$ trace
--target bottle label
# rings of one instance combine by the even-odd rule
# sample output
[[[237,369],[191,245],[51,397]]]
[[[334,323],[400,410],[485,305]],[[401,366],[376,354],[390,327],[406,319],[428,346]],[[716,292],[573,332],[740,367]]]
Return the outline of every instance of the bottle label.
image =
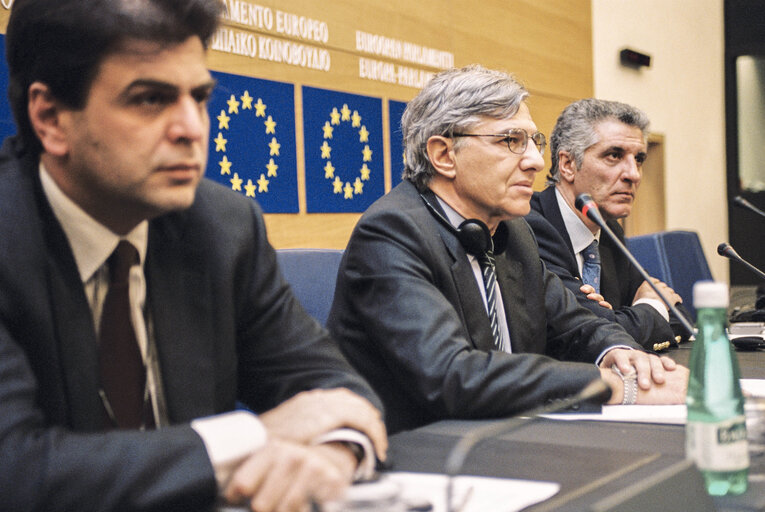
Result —
[[[688,422],[686,429],[686,455],[694,461],[700,470],[709,471],[738,471],[749,467],[749,459],[746,430],[745,416],[741,415],[716,423]]]

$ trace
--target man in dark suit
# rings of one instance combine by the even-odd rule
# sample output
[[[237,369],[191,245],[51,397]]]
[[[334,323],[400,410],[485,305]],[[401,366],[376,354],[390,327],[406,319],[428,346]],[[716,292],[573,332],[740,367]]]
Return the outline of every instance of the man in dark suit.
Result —
[[[261,212],[255,203],[204,180],[209,123],[206,104],[214,84],[205,65],[205,45],[215,29],[223,5],[217,0],[16,0],[10,17],[6,39],[10,76],[9,93],[21,136],[6,140],[0,154],[0,362],[0,493],[3,510],[211,510],[216,502],[250,505],[255,510],[301,510],[339,495],[355,476],[374,467],[373,446],[383,458],[387,440],[374,393],[348,364],[325,331],[304,312],[278,271],[274,250],[269,246]],[[234,410],[237,399],[261,415]]]
[[[540,260],[532,232],[522,217],[528,213],[534,175],[542,169],[545,138],[538,132],[525,103],[526,89],[506,74],[475,66],[438,73],[410,103],[402,118],[406,163],[403,182],[369,208],[357,224],[344,255],[328,325],[344,352],[383,399],[389,431],[399,431],[444,418],[501,417],[574,394],[594,379],[602,377],[613,387],[612,402],[682,403],[688,373],[666,358],[645,354],[620,326],[599,318],[584,308]]]
[[[586,98],[569,105],[561,114],[552,133],[550,145],[552,162],[547,189],[535,194],[531,201],[531,212],[526,218],[538,241],[540,255],[547,265],[577,297],[580,303],[601,317],[617,322],[640,344],[649,349],[665,346],[678,335],[685,334],[682,324],[673,321],[674,333],[667,306],[608,236],[601,235],[599,226],[575,209],[575,198],[582,193],[590,194],[612,230],[624,243],[624,232],[617,220],[629,215],[641,179],[642,165],[646,157],[646,132],[649,118],[639,109],[623,103]],[[682,299],[664,283],[654,280],[655,284],[675,304]],[[599,259],[600,267],[588,272],[588,256]]]

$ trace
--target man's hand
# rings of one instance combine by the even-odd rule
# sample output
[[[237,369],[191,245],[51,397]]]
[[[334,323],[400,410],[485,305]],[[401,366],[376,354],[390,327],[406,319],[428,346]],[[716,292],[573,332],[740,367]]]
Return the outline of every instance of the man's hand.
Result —
[[[633,304],[640,299],[655,299],[663,302],[657,293],[653,289],[647,281],[644,281],[638,288],[633,299]],[[651,280],[672,304],[682,303],[682,298],[671,288],[666,284],[656,278],[651,278]]]
[[[305,446],[286,441],[272,439],[238,467],[224,491],[223,495],[227,503],[234,505],[248,504],[253,511],[262,512],[309,512],[312,502],[321,503],[339,498],[351,482],[356,462],[355,457],[346,449],[330,443],[316,446]]]
[[[580,291],[581,291],[586,295],[588,299],[597,302],[599,305],[608,309],[613,309],[612,305],[607,301],[604,298],[601,294],[597,293],[592,285],[585,284],[580,287]]]
[[[377,458],[385,461],[387,449],[387,437],[384,423],[382,422],[380,412],[366,399],[344,388],[327,390],[317,389],[300,393],[267,412],[259,416],[270,436],[303,444],[308,444],[316,438],[332,430],[345,427],[354,429],[366,434],[374,445]]]
[[[684,403],[688,378],[688,371],[685,367],[678,365],[671,359],[665,356],[660,357],[654,354],[650,354],[638,350],[622,349],[617,348],[607,352],[600,365],[602,377],[610,384],[614,392],[609,403],[621,403],[623,395],[623,386],[620,377],[612,372],[611,367],[615,363],[624,375],[637,371],[638,395],[637,404],[677,404]]]

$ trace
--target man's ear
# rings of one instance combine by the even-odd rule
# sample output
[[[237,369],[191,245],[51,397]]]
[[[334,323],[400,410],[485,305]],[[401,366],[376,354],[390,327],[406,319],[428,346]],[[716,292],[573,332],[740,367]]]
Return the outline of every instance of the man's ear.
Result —
[[[577,169],[574,159],[567,151],[560,151],[558,155],[558,171],[562,181],[569,183],[573,183]]]
[[[442,136],[432,136],[427,140],[426,147],[428,156],[432,166],[439,175],[452,180],[456,174],[455,156],[452,139]]]
[[[44,151],[55,156],[65,156],[69,150],[65,129],[66,123],[62,123],[62,115],[67,115],[59,103],[53,96],[48,86],[40,82],[34,82],[29,86],[28,101],[28,112],[30,123],[40,141]]]

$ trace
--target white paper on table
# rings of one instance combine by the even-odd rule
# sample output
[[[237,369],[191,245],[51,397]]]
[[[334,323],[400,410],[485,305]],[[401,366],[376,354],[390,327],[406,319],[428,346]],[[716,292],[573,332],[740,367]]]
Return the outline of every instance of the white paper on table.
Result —
[[[686,405],[604,405],[601,413],[585,413],[579,414],[573,413],[543,415],[546,418],[560,420],[581,420],[614,421],[683,425],[686,421],[687,415]],[[765,379],[740,379],[742,390],[746,395],[765,397]]]
[[[531,505],[547,500],[559,491],[560,483],[470,476],[461,476],[454,478],[454,506],[462,503],[468,491],[470,493],[463,509],[464,512],[511,512],[521,510]],[[442,474],[402,472],[389,472],[382,476],[399,484],[401,488],[401,495],[406,503],[418,503],[425,500],[431,503],[433,512],[446,512],[446,488],[448,477]]]

